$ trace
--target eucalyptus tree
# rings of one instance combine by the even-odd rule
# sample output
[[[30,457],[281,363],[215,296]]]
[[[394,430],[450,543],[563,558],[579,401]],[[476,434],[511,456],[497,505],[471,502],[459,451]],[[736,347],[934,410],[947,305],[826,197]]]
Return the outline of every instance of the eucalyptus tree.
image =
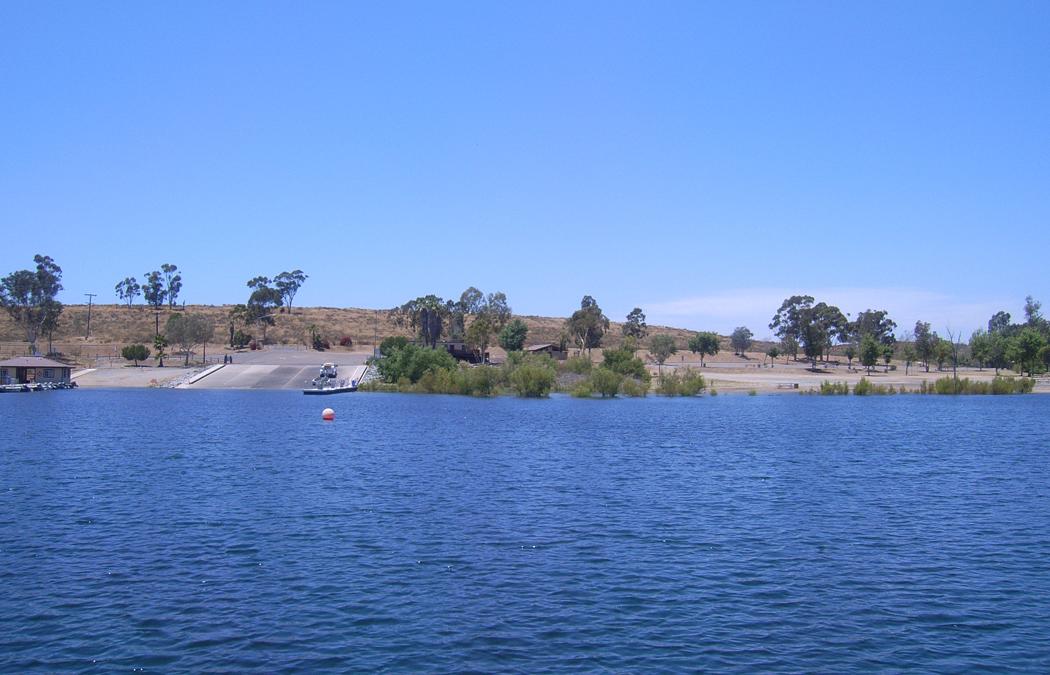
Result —
[[[504,292],[491,293],[477,301],[470,304],[472,320],[466,332],[466,338],[480,361],[483,361],[493,334],[499,333],[507,324],[511,316],[511,311]]]
[[[283,297],[279,290],[272,286],[270,278],[263,276],[258,276],[249,280],[246,284],[252,291],[245,305],[244,321],[247,325],[260,325],[262,329],[262,341],[266,343],[267,327],[275,324],[274,314],[282,305]]]
[[[174,308],[179,293],[182,287],[182,278],[178,271],[177,265],[166,263],[161,265],[161,271],[164,280],[165,296],[166,294],[169,309]]]
[[[868,309],[860,313],[849,325],[849,329],[852,339],[859,341],[866,335],[870,335],[879,343],[885,345],[893,345],[896,341],[894,333],[898,325],[889,318],[887,310],[876,310]]]
[[[630,337],[640,341],[645,338],[648,332],[646,321],[646,316],[641,308],[635,307],[627,316],[622,328],[622,333],[625,338]]]
[[[446,320],[449,316],[449,309],[444,300],[436,295],[421,296],[407,302],[391,311],[391,317],[396,326],[403,327],[408,326],[416,333],[423,344],[431,348],[435,347],[443,332]]]
[[[576,311],[566,322],[567,331],[576,345],[581,350],[586,349],[589,355],[593,348],[601,346],[602,339],[609,329],[610,323],[593,297],[586,295],[581,301],[580,309]]]
[[[115,285],[115,293],[122,301],[126,302],[129,308],[132,306],[135,298],[141,295],[141,287],[135,277],[127,277]]]
[[[308,277],[302,270],[297,269],[290,272],[285,271],[278,274],[273,280],[274,286],[281,295],[284,304],[290,313],[295,295],[305,282]]]
[[[52,258],[38,254],[32,259],[36,265],[35,270],[21,270],[12,272],[0,280],[0,305],[24,332],[33,352],[36,353],[36,342],[41,331],[45,329],[45,324],[57,325],[58,317],[62,310],[62,305],[56,299],[57,294],[63,287],[61,283],[62,271]]]
[[[774,315],[769,325],[770,329],[774,330],[776,335],[785,341],[789,338],[793,339],[796,346],[803,343],[803,333],[807,319],[815,301],[814,296],[802,295],[795,295],[784,300],[781,306]],[[797,356],[797,351],[793,354]]]
[[[155,336],[160,335],[159,330],[159,314],[162,307],[164,306],[167,293],[164,284],[163,278],[160,271],[152,271],[145,274],[145,279],[142,288],[143,297],[148,305],[152,307],[155,314]]]

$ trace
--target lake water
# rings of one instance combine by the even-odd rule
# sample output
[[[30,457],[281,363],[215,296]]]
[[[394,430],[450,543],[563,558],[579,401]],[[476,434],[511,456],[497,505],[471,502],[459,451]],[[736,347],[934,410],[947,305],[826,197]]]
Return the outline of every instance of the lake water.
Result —
[[[292,392],[78,391],[0,396],[0,671],[265,671],[289,670],[662,671],[705,669],[724,671],[961,670],[983,668],[1050,671],[1050,397],[835,397],[770,396],[596,401],[357,394],[316,399]],[[326,404],[336,409],[335,423],[319,419]]]

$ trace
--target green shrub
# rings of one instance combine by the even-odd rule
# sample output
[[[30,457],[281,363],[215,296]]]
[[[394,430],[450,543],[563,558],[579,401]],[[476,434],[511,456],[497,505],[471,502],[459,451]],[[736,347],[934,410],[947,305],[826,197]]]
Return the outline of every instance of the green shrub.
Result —
[[[661,396],[667,396],[669,397],[678,396],[679,385],[680,379],[677,373],[673,372],[663,374],[658,380],[656,387],[656,393]]]
[[[379,348],[381,354],[385,356],[403,348],[409,344],[409,340],[405,337],[402,336],[386,337],[380,344]]]
[[[703,375],[688,368],[682,375],[678,393],[682,396],[695,396],[701,393],[706,388],[706,383]]]
[[[377,368],[382,379],[387,382],[400,382],[401,378],[408,378],[410,385],[418,382],[427,371],[433,371],[442,370],[453,371],[457,369],[457,362],[447,351],[440,349],[433,349],[422,347],[412,344],[407,344],[400,348],[396,348],[384,353],[384,357],[377,362]]]
[[[628,377],[633,377],[648,382],[650,377],[643,361],[634,355],[634,351],[625,346],[617,349],[604,349],[602,367]]]
[[[961,378],[957,380],[951,377],[945,377],[938,380],[928,389],[930,393],[950,395],[980,395],[984,394],[997,395],[1030,393],[1033,389],[1035,383],[1033,379],[1024,377],[1018,378],[996,376],[992,381],[978,381],[967,378]]]
[[[826,380],[820,384],[820,395],[845,395],[849,394],[849,388],[847,382],[831,382]]]
[[[578,398],[591,398],[594,392],[590,382],[587,378],[578,382],[571,391],[571,396]]]
[[[861,378],[854,387],[853,391],[854,395],[861,396],[870,394],[872,390],[872,384],[865,378]]]
[[[619,390],[625,376],[603,367],[599,367],[594,369],[590,376],[590,383],[593,391],[599,394],[603,397],[615,397]]]
[[[581,356],[570,357],[563,362],[562,367],[565,371],[581,375],[589,373],[592,369],[593,365],[589,358],[581,355]]]
[[[556,378],[556,372],[553,365],[549,366],[536,362],[526,362],[514,368],[510,373],[509,378],[510,384],[518,396],[529,398],[542,398],[547,397],[554,386]]]
[[[458,391],[452,390],[445,393],[458,393],[478,397],[489,397],[497,394],[501,383],[502,375],[500,368],[491,366],[477,366],[466,369],[465,372],[461,371],[462,383]]]
[[[628,397],[643,397],[647,396],[649,389],[648,385],[640,380],[628,377],[622,381],[620,388],[620,393]]]
[[[664,396],[697,396],[706,386],[704,377],[690,368],[683,371],[666,372],[657,385],[657,394]]]
[[[234,335],[232,340],[231,347],[236,348],[243,348],[248,345],[253,341],[253,336],[247,333],[242,330],[238,329]]]

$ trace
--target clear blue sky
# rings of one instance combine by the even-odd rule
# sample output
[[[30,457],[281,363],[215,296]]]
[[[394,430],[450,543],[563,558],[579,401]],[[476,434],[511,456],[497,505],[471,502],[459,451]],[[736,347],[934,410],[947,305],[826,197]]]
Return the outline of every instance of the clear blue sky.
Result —
[[[1000,307],[1019,314],[1026,293],[1050,301],[1050,2],[521,3],[15,2],[0,3],[0,226],[4,252],[1,273],[30,266],[33,253],[51,254],[65,270],[63,301],[80,302],[89,291],[112,303],[114,283],[172,261],[184,271],[187,303],[241,303],[249,277],[300,268],[311,276],[296,301],[302,305],[389,307],[426,292],[455,297],[467,286],[504,291],[519,314],[567,315],[590,293],[615,320],[640,305],[654,322],[723,330],[747,323],[760,337],[783,296],[806,291],[854,313],[869,307],[889,309],[902,325],[924,317],[937,327],[974,328]]]

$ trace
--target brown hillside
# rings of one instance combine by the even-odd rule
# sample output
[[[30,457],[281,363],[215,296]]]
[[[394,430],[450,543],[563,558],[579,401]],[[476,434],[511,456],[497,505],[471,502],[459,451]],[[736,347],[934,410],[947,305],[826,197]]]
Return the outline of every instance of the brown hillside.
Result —
[[[133,343],[152,344],[156,317],[152,310],[144,306],[111,305],[91,306],[91,338],[86,341],[87,305],[67,305],[61,317],[59,327],[53,337],[56,350],[74,357],[95,354],[114,354],[121,346]],[[350,336],[356,348],[371,349],[377,332],[379,340],[392,335],[410,336],[409,329],[396,327],[391,320],[389,311],[353,308],[307,307],[278,314],[275,325],[267,328],[267,341],[276,344],[308,344],[310,325],[316,325],[322,335],[335,347],[343,336]],[[565,319],[557,317],[519,316],[528,326],[528,344],[559,342]],[[215,326],[214,345],[228,344],[229,338],[229,312],[233,306],[189,305],[175,310],[203,314],[211,319]],[[0,355],[21,354],[27,349],[23,333],[7,314],[0,314]],[[666,333],[675,337],[681,350],[694,331],[662,326],[649,326],[649,334]],[[613,322],[604,346],[617,347],[621,341],[621,323]],[[171,310],[162,310],[159,314],[159,323],[162,331]],[[262,336],[261,326],[246,329],[258,338]],[[38,345],[43,352],[47,346],[46,336],[41,336]],[[728,339],[723,337],[723,349],[729,349]]]

